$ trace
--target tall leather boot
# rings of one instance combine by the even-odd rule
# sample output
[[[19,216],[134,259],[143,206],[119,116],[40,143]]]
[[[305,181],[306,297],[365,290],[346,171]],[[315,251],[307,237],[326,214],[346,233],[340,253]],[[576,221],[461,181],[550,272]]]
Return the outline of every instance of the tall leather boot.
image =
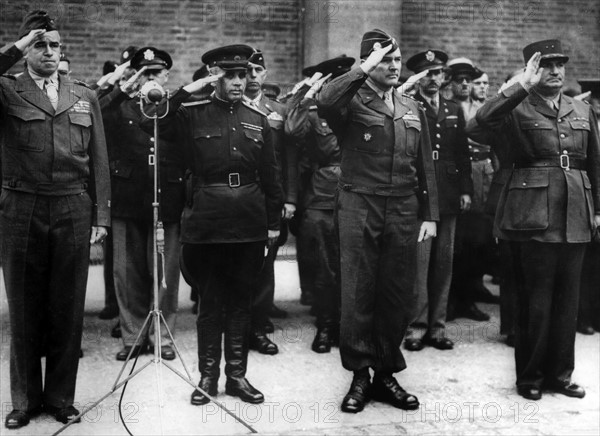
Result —
[[[218,392],[218,381],[220,373],[221,348],[222,326],[222,315],[219,313],[203,319],[199,315],[197,323],[198,353],[199,370],[201,375],[201,379],[198,387],[211,396],[216,396]],[[191,394],[191,405],[203,405],[208,403],[210,399],[200,391],[196,390]]]
[[[226,359],[225,373],[227,377],[226,386],[226,394],[238,397],[243,401],[256,404],[264,402],[264,398],[263,394],[252,386],[246,378],[247,361],[250,323],[250,314],[239,309],[235,309],[227,314],[225,324],[225,361]]]

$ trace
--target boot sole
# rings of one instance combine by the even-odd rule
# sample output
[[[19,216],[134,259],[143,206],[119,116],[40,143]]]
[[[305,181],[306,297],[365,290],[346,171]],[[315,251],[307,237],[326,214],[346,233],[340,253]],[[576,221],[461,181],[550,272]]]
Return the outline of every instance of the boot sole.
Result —
[[[253,404],[259,404],[264,402],[264,397],[259,399],[255,399],[249,398],[239,394],[237,391],[235,391],[226,388],[225,394],[226,392],[226,394],[231,396],[240,398],[242,401]]]

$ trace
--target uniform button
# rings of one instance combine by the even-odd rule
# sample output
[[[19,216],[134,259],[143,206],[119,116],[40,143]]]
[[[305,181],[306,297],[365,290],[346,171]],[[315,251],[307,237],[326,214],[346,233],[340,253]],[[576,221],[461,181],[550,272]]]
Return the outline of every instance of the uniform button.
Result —
[[[441,136],[438,132],[436,135],[437,138],[441,138]]]
[[[230,114],[233,114],[233,111],[230,111]]]
[[[133,124],[133,121],[130,120],[129,123],[130,125]]]
[[[448,112],[450,111],[447,109],[445,109],[446,114]]]
[[[151,137],[150,140],[152,142],[156,141],[155,140],[154,137]]]
[[[537,127],[538,125],[538,123],[534,123],[534,126]]]
[[[234,149],[232,150],[237,151],[237,148],[235,147],[232,148]]]
[[[565,138],[565,134],[561,134],[560,136],[561,138]]]
[[[558,120],[559,123],[563,121],[562,120],[560,117]]]
[[[206,135],[206,138],[210,138],[210,135]]]
[[[154,150],[154,147],[151,147],[150,149],[150,153],[151,151],[153,154]]]
[[[257,140],[255,137],[254,142],[258,142],[258,138]]]
[[[236,128],[234,127],[233,126],[232,131],[236,131]]]
[[[439,128],[441,127],[440,124],[436,124],[436,127]]]
[[[441,145],[437,144],[434,146],[438,149],[441,147],[439,146]]]
[[[524,181],[522,185],[525,186],[527,185]]]
[[[473,159],[473,157],[470,157],[471,162]]]
[[[567,150],[563,150],[563,154],[568,154],[568,151]]]

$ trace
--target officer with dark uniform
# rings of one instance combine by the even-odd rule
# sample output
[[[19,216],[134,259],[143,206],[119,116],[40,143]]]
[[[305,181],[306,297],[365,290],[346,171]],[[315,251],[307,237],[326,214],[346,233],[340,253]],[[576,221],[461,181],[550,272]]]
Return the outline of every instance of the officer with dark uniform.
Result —
[[[448,58],[445,52],[437,50],[427,50],[411,57],[407,62],[407,68],[417,74],[428,69],[427,75],[419,80],[419,84],[415,99],[423,104],[427,118],[437,181],[440,219],[437,228],[437,236],[417,245],[416,304],[416,317],[409,329],[404,345],[407,350],[418,351],[426,344],[441,350],[453,349],[454,344],[445,334],[446,313],[452,272],[455,231],[458,214],[469,210],[473,188],[471,176],[471,167],[463,111],[457,103],[442,97],[439,92],[444,76],[443,69]]]
[[[426,117],[421,105],[412,98],[398,94],[394,87],[398,85],[401,66],[401,54],[397,42],[385,32],[377,29],[363,34],[360,53],[362,64],[325,85],[320,92],[317,102],[324,117],[337,135],[342,152],[341,171],[336,209],[337,224],[340,242],[342,303],[341,312],[340,354],[344,368],[355,373],[349,392],[342,402],[342,411],[354,413],[361,411],[369,397],[387,402],[401,409],[416,409],[419,405],[417,398],[403,390],[392,374],[407,367],[400,348],[412,315],[417,242],[435,236],[438,215],[437,191]],[[376,372],[372,384],[369,368]]]
[[[113,100],[111,108],[103,108],[104,121],[113,138],[109,145],[109,155],[113,193],[112,202],[112,222],[115,286],[119,308],[120,322],[124,347],[115,355],[117,360],[126,360],[153,304],[153,276],[152,265],[154,229],[153,224],[154,179],[154,165],[149,157],[154,155],[155,138],[139,126],[148,119],[141,111],[139,97],[130,98],[117,86],[113,92],[123,98]],[[178,300],[179,278],[179,245],[180,218],[184,203],[184,176],[185,168],[183,152],[180,144],[164,140],[159,142],[159,220],[162,224],[164,236],[164,268],[159,268],[159,307],[170,331],[174,334]],[[162,87],[166,82],[172,63],[170,54],[152,47],[142,47],[131,57],[131,67],[138,71],[144,68],[139,84],[154,81]],[[171,361],[175,356],[167,329],[162,328],[161,357]],[[146,348],[146,333],[150,348],[154,346],[153,332],[144,332],[142,336],[144,342],[137,345],[133,353],[144,352]],[[152,114],[156,104],[151,102],[144,102],[145,114]]]
[[[476,119],[479,124],[505,134],[513,151],[514,169],[500,199],[495,220],[496,236],[510,241],[516,269],[518,315],[515,350],[518,393],[526,399],[540,400],[543,388],[572,397],[583,398],[585,390],[571,381],[574,364],[574,352],[581,270],[586,243],[590,242],[593,230],[600,224],[600,147],[596,115],[588,104],[573,99],[561,93],[568,58],[563,52],[559,40],[547,40],[530,44],[522,50],[527,65],[525,72],[518,81],[484,104],[477,112]]]
[[[284,188],[285,202],[282,214],[281,232],[277,243],[270,248],[265,258],[254,293],[252,313],[252,327],[250,341],[250,348],[262,354],[273,355],[278,354],[278,346],[266,336],[265,326],[272,325],[269,316],[286,317],[286,312],[276,307],[274,303],[275,283],[274,263],[277,255],[278,248],[286,242],[287,236],[287,228],[286,221],[292,217],[295,211],[297,183],[296,149],[286,136],[284,130],[284,124],[287,110],[284,105],[268,98],[261,90],[268,74],[264,54],[256,48],[248,60],[249,64],[244,100],[248,104],[263,113],[267,118],[271,127],[273,143],[280,168],[282,172],[280,176]]]
[[[314,98],[326,78],[334,78],[349,72],[356,59],[348,57],[337,57],[304,69],[304,75],[311,76],[316,72],[323,74],[323,78],[311,86],[304,85],[290,101],[291,105],[286,122],[286,130],[291,136],[304,145],[303,149],[312,167],[312,177],[303,192],[300,209],[304,211],[301,221],[300,233],[306,241],[307,248],[314,266],[312,288],[314,293],[317,331],[311,347],[314,352],[321,353],[330,352],[332,344],[338,344],[340,317],[339,313],[340,297],[339,268],[339,243],[335,233],[333,212],[335,204],[334,198],[339,178],[341,152],[335,135],[324,118],[319,117]]]
[[[61,48],[61,39],[54,22],[45,11],[36,10],[27,14],[19,30],[19,41],[0,50],[0,73],[4,73],[24,56],[27,63],[26,71],[17,78],[6,76],[0,77],[0,153],[2,186],[0,200],[0,221],[2,265],[9,309],[11,334],[10,379],[13,410],[6,417],[5,426],[11,430],[28,424],[31,416],[43,409],[64,424],[79,414],[73,406],[80,350],[90,248],[90,243],[104,240],[110,220],[110,190],[106,149],[100,108],[95,94],[81,82],[70,81],[57,74]],[[46,352],[45,375],[42,374],[41,353],[44,347]]]
[[[265,243],[272,246],[278,238],[283,195],[269,121],[262,112],[243,101],[249,57],[255,51],[247,45],[231,45],[207,51],[201,58],[213,75],[184,87],[171,97],[171,114],[161,121],[162,134],[184,147],[188,172],[186,180],[186,202],[182,216],[181,239],[181,267],[185,280],[200,291],[200,304],[197,322],[199,370],[201,374],[200,389],[192,393],[191,404],[201,405],[209,402],[207,395],[216,396],[220,374],[221,344],[224,335],[226,393],[251,403],[264,402],[264,395],[253,387],[246,378],[253,287],[263,262]],[[207,82],[215,79],[215,93],[205,100],[184,103],[190,94],[202,88]]]

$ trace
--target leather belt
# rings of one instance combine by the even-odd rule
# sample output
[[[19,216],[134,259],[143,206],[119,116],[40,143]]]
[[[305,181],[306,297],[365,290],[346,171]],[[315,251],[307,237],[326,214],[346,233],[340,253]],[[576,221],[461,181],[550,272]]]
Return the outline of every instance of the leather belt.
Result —
[[[11,179],[2,181],[2,188],[5,189],[34,194],[53,196],[76,195],[87,191],[88,186],[87,182],[52,183],[35,183]]]
[[[538,158],[532,161],[518,162],[514,162],[513,168],[547,167],[559,167],[569,171],[571,169],[586,170],[587,168],[585,159],[575,158],[571,158],[567,153],[559,156],[553,157]]]
[[[382,196],[402,197],[414,195],[416,191],[410,187],[400,187],[385,185],[377,185],[372,187],[362,186],[358,186],[354,184],[345,183],[339,180],[338,187],[341,190],[362,194]]]
[[[251,184],[257,183],[258,179],[257,174],[244,174],[235,172],[212,177],[193,177],[195,187],[196,186],[207,187],[220,187],[227,186],[233,188]]]

